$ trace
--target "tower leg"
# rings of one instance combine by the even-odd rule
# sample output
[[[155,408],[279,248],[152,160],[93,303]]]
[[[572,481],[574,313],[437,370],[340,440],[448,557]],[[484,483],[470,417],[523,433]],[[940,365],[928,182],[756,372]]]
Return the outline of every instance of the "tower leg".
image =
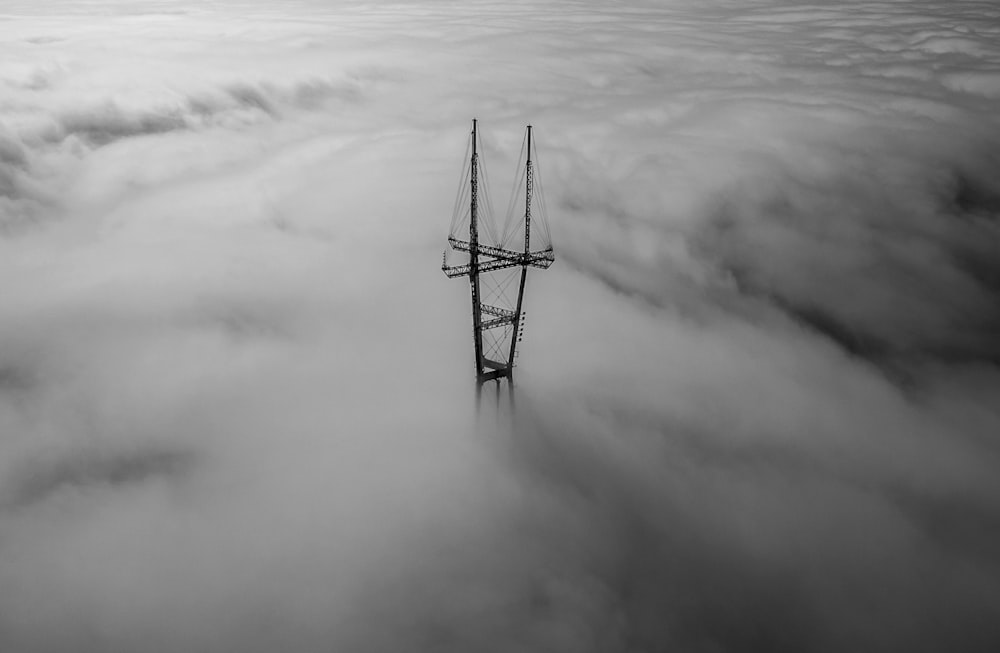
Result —
[[[508,354],[508,370],[512,372],[514,364],[516,349],[520,336],[521,316],[524,292],[526,280],[527,270],[527,266],[522,266],[515,312],[510,348]]]
[[[475,397],[476,413],[477,421],[481,414],[482,392],[482,382],[477,379],[476,384]]]

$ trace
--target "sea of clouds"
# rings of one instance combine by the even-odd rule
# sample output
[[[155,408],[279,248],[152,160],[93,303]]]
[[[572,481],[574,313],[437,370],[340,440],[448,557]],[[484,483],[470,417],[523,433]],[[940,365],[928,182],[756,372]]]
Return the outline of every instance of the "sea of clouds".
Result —
[[[0,6],[0,650],[11,653],[140,651],[349,652],[997,651],[1000,643],[1000,6],[978,1],[748,2],[413,1],[396,3],[5,0]],[[505,198],[525,124],[533,123],[558,263],[529,277],[515,416],[475,415],[467,283],[446,279],[438,269],[471,117],[480,118],[494,196]]]

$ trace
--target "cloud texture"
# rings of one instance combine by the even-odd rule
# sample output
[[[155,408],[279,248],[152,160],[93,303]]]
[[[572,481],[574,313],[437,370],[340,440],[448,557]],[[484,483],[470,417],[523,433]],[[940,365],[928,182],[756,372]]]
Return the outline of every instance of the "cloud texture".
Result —
[[[684,651],[995,651],[1000,643],[1000,126],[1000,10],[988,2],[740,2],[539,3],[107,2],[6,3],[0,12],[0,458],[0,647],[5,651]],[[481,118],[495,197],[505,197],[524,124],[534,123],[558,260],[548,272],[530,275],[516,413],[510,421],[474,414],[465,283],[447,281],[438,269],[469,121]]]

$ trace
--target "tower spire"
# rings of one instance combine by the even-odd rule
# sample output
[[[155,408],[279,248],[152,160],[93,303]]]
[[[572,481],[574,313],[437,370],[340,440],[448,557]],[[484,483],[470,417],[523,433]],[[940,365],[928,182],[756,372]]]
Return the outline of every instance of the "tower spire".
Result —
[[[532,126],[528,124],[526,137],[527,141],[525,183],[526,194],[525,209],[525,222],[524,253],[528,254],[530,250],[530,233],[531,209],[533,185],[532,152]]]

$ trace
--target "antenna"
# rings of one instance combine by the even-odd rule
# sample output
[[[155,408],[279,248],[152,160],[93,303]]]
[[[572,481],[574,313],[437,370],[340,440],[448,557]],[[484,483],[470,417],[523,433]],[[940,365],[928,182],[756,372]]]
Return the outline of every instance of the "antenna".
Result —
[[[480,182],[480,173],[487,180],[486,169],[480,154],[478,120],[473,119],[467,166],[463,169],[448,242],[451,249],[468,255],[468,263],[449,266],[446,251],[442,269],[449,278],[469,277],[471,287],[476,375],[478,387],[487,381],[505,378],[512,382],[518,343],[522,338],[524,324],[523,299],[528,267],[547,269],[554,261],[554,251],[548,238],[543,202],[538,205],[534,225],[532,209],[541,193],[535,193],[536,181],[533,158],[534,145],[531,125],[527,126],[522,152],[524,176],[520,178],[520,162],[504,230],[499,233],[493,221],[488,185]],[[518,230],[523,221],[524,243],[523,252],[508,248],[507,243]],[[522,183],[524,190],[524,219],[514,219],[514,208]],[[531,251],[532,228],[543,242],[541,247]],[[469,221],[468,240],[458,238],[467,216]],[[516,298],[511,297],[516,280]],[[468,210],[464,207],[467,190]]]

